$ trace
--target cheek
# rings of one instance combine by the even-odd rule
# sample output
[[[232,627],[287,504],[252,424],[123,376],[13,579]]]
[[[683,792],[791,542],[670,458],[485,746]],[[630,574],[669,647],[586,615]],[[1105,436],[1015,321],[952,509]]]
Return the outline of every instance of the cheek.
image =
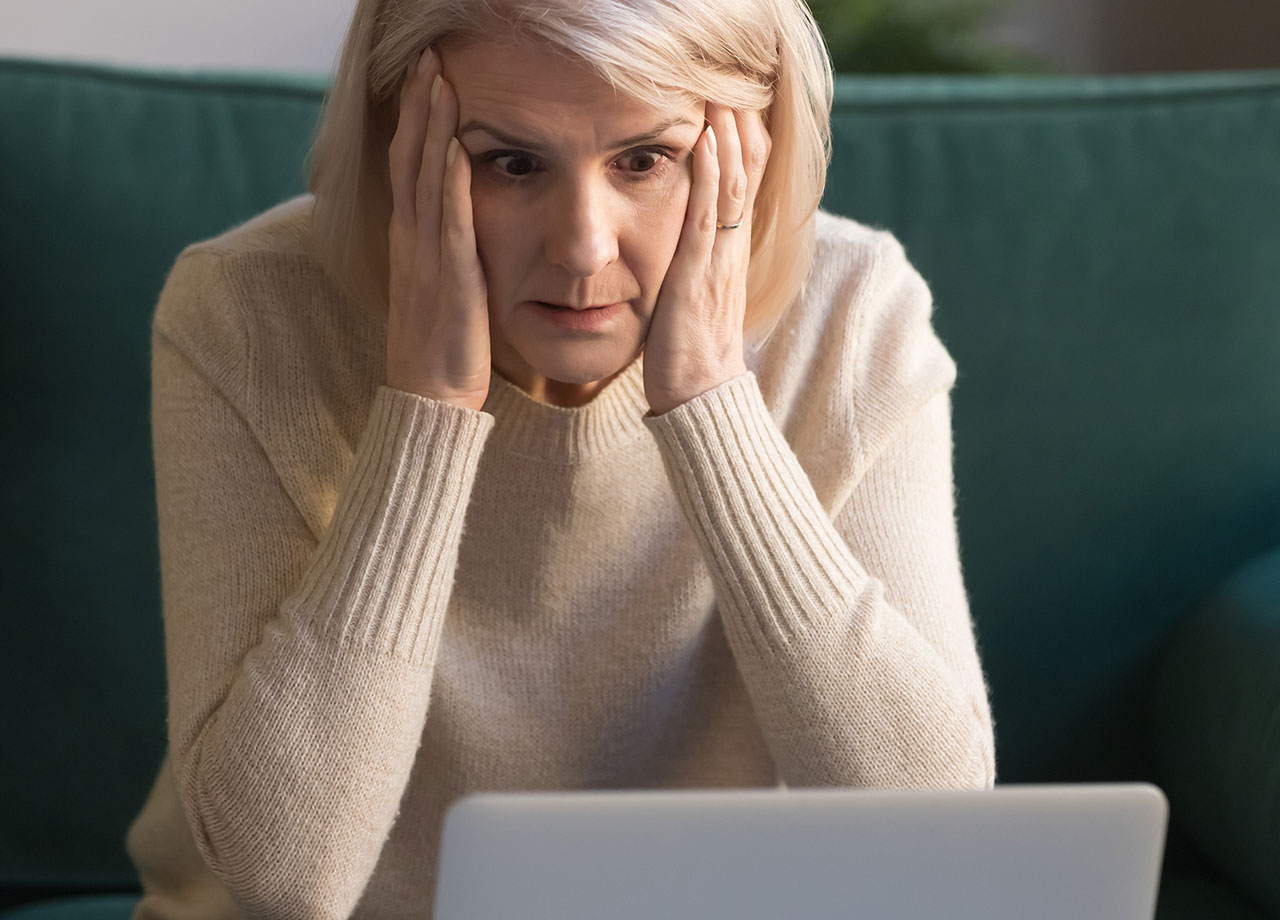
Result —
[[[664,184],[656,193],[637,203],[634,217],[635,225],[645,227],[642,246],[656,259],[660,260],[664,272],[675,252],[684,223],[690,188],[688,175],[680,175],[673,181]]]
[[[505,280],[520,257],[520,243],[527,235],[520,232],[521,220],[519,211],[513,208],[510,201],[499,201],[473,189],[472,208],[474,229],[478,254],[491,294],[506,290]]]
[[[631,229],[626,233],[622,251],[624,258],[640,284],[644,296],[651,303],[655,300],[676,251],[684,222],[687,194],[673,194],[667,203],[647,209],[630,222]]]

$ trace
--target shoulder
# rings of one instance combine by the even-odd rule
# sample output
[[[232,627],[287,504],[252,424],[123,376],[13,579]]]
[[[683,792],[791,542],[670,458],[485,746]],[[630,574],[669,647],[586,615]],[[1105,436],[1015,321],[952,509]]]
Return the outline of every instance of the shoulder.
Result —
[[[309,194],[303,194],[281,202],[207,239],[193,243],[184,250],[217,253],[229,258],[259,255],[265,253],[290,254],[304,254],[310,252],[309,222],[315,199]]]
[[[831,280],[824,293],[842,329],[846,364],[857,386],[854,395],[863,414],[879,411],[895,416],[909,414],[940,390],[948,390],[955,384],[957,367],[933,327],[934,297],[928,282],[909,258],[905,245],[892,231],[863,224],[845,217],[819,212],[817,228],[824,274]],[[815,269],[820,263],[815,253]]]
[[[909,346],[915,350],[911,357],[938,357],[938,345],[931,322],[936,304],[929,284],[908,257],[906,247],[892,231],[820,210],[815,217],[815,250],[814,263],[806,293],[816,301],[807,307],[829,314],[828,323],[839,327],[847,358],[862,380],[893,351]]]
[[[153,362],[153,391],[171,385],[167,375],[195,372],[205,377],[247,425],[317,540],[332,510],[331,499],[347,470],[383,372],[385,341],[376,325],[365,321],[353,303],[338,292],[312,249],[309,220],[313,198],[304,195],[273,207],[213,237],[190,244],[178,255],[162,289],[152,322],[153,348],[162,336],[185,360]]]
[[[808,341],[814,357],[838,358],[847,378],[867,383],[866,376],[887,352],[905,345],[928,349],[927,339],[932,337],[933,294],[927,282],[909,258],[905,246],[892,231],[819,209],[814,215],[814,251],[811,269],[800,295],[778,332],[792,338],[799,349],[791,358],[803,361],[806,351],[800,343]]]
[[[773,367],[789,367],[790,386],[779,390],[788,390],[794,408],[821,413],[827,438],[840,431],[855,443],[859,461],[868,463],[891,434],[933,397],[952,388],[958,368],[933,328],[934,298],[927,282],[908,257],[906,247],[892,231],[819,209],[814,216],[814,260],[800,298],[775,334]]]
[[[306,193],[280,203],[212,237],[191,243],[179,253],[165,280],[152,319],[153,333],[165,336],[198,365],[220,369],[229,389],[244,383],[250,363],[282,360],[284,352],[307,348],[307,341],[358,320],[353,308],[328,277],[311,243],[309,221],[315,198]]]
[[[869,244],[882,235],[892,235],[886,230],[879,229],[846,216],[819,208],[815,213],[815,237],[829,245]]]
[[[189,312],[205,312],[214,304],[230,301],[237,280],[247,272],[254,272],[264,281],[269,281],[285,263],[314,258],[309,242],[309,218],[314,199],[308,194],[278,204],[212,237],[188,244],[178,255],[167,276],[154,319],[154,324],[164,332],[190,319]]]
[[[311,242],[310,219],[314,197],[305,193],[277,204],[213,236],[187,245],[178,255],[166,281],[166,287],[181,287],[185,280],[198,280],[209,299],[224,299],[244,294],[247,286],[255,296],[273,289],[280,294],[290,285],[324,274]],[[157,321],[163,323],[187,301],[162,303],[166,310],[157,314]]]
[[[861,286],[883,284],[890,281],[900,281],[909,275],[924,281],[908,260],[905,247],[892,231],[863,223],[851,218],[819,209],[815,215],[815,243],[814,272],[824,275],[831,281],[856,282]],[[871,294],[870,289],[860,293]]]
[[[845,356],[856,368],[864,368],[875,352],[889,344],[884,335],[887,328],[913,328],[918,331],[930,325],[934,307],[933,293],[922,274],[910,260],[905,245],[892,231],[819,209],[815,214],[813,263],[803,292],[800,317],[803,322],[822,324],[847,350]]]

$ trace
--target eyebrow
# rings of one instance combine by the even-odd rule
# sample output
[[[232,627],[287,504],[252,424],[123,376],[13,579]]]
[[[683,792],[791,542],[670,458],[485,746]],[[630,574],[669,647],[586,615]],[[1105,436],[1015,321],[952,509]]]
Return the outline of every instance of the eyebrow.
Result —
[[[462,125],[457,133],[459,137],[474,131],[484,131],[503,143],[528,150],[535,153],[545,153],[551,146],[539,140],[517,137],[478,119],[470,119]],[[690,119],[682,117],[677,117],[662,122],[650,130],[616,141],[606,147],[610,151],[625,148],[652,141],[673,127],[695,124]]]

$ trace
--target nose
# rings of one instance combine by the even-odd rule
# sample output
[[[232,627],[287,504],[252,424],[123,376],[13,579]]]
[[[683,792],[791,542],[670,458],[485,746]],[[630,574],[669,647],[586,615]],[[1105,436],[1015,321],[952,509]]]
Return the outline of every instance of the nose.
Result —
[[[548,261],[560,266],[575,277],[588,278],[596,275],[618,258],[618,241],[613,219],[610,214],[607,190],[598,189],[589,179],[566,183],[562,192],[552,195],[545,225],[545,250]]]

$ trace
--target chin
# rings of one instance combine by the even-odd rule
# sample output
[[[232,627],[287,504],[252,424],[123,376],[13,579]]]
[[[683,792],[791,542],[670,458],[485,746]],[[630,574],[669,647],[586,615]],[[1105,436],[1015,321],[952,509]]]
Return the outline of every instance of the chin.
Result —
[[[583,354],[587,349],[581,346],[538,349],[542,353],[526,355],[526,361],[535,372],[550,379],[567,384],[590,384],[613,375],[627,366],[634,353],[619,349],[592,348],[592,354]]]

